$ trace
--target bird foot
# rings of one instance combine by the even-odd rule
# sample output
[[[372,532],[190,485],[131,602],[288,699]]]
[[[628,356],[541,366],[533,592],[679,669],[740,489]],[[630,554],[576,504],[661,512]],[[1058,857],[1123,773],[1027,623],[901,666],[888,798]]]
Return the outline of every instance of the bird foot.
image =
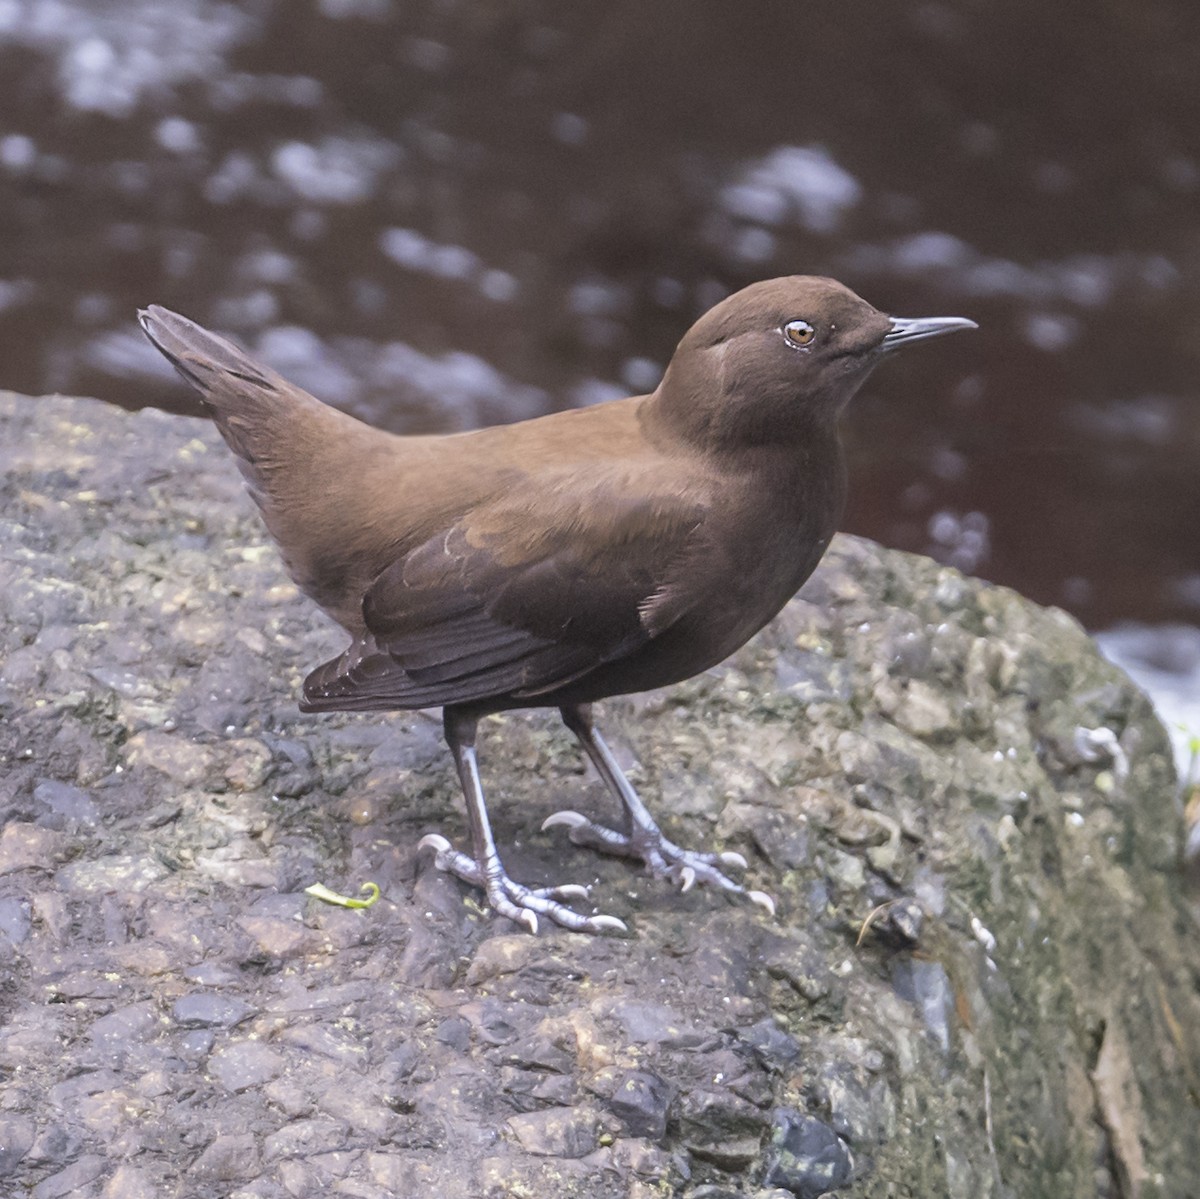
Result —
[[[666,877],[679,884],[681,891],[686,892],[697,882],[718,887],[731,893],[742,894],[774,916],[775,906],[773,899],[764,892],[747,889],[726,875],[720,867],[732,867],[744,870],[747,866],[746,858],[735,852],[705,852],[688,850],[674,844],[653,824],[647,826],[635,825],[632,833],[626,834],[596,823],[577,812],[568,810],[554,813],[542,823],[542,830],[561,825],[568,828],[571,842],[606,853],[642,861],[652,876],[658,878]]]
[[[438,834],[429,834],[420,840],[417,851],[431,847],[435,852],[433,865],[485,891],[490,906],[496,913],[524,926],[535,935],[538,931],[538,914],[544,915],[556,923],[573,931],[592,933],[608,931],[628,932],[627,926],[619,919],[606,915],[582,916],[564,904],[564,900],[588,899],[588,887],[572,884],[542,888],[530,888],[511,880],[497,859],[492,869],[487,869],[470,856],[455,849],[446,838]]]

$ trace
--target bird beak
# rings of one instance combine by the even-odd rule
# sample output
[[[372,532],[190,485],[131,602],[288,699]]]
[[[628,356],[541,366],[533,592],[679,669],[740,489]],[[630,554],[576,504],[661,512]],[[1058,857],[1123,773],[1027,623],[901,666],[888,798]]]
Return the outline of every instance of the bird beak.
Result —
[[[884,351],[890,351],[901,345],[938,336],[958,330],[979,328],[976,322],[966,318],[954,317],[937,317],[908,319],[892,317],[890,331],[884,336],[881,347]]]

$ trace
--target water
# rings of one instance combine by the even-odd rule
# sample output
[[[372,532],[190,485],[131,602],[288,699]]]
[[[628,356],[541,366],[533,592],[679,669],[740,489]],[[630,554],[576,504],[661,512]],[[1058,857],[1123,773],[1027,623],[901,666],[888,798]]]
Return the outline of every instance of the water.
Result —
[[[792,272],[830,273],[897,315],[970,315],[982,330],[914,350],[875,375],[847,418],[852,491],[847,529],[919,551],[1070,609],[1094,629],[1120,622],[1200,624],[1200,88],[1200,11],[1191,0],[1147,0],[1136,6],[1031,1],[814,5],[677,0],[584,6],[468,0],[0,0],[0,385],[29,392],[58,390],[189,410],[192,403],[134,327],[134,308],[158,301],[234,334],[302,384],[370,421],[403,431],[453,430],[651,388],[685,326],[722,295],[757,278]]]

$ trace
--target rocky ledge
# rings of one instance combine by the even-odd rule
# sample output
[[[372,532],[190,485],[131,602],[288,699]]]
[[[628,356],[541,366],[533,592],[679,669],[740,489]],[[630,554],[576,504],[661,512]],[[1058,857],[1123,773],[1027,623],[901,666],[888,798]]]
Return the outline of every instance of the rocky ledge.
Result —
[[[205,423],[156,413],[126,414],[91,401],[3,396],[0,400],[0,764],[0,1190],[33,1196],[456,1197],[846,1196],[1196,1196],[1200,1026],[1195,938],[1177,866],[1180,825],[1168,742],[1145,699],[1068,617],[924,560],[845,537],[782,617],[723,667],[672,690],[605,704],[605,731],[675,840],[738,849],[750,859],[749,883],[776,896],[779,916],[698,888],[684,894],[536,830],[559,807],[603,811],[609,802],[557,721],[537,712],[487,721],[480,751],[499,841],[516,878],[593,883],[593,903],[630,923],[629,938],[520,933],[414,851],[426,831],[466,838],[458,792],[434,715],[300,717],[295,706],[301,675],[342,643],[285,577],[222,446]],[[304,894],[315,881],[352,894],[367,880],[383,888],[374,907],[347,911]]]

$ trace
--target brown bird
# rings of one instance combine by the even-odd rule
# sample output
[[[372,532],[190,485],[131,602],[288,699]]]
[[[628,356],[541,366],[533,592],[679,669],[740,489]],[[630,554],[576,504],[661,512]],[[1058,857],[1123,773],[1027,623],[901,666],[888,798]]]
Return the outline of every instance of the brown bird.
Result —
[[[676,683],[719,663],[771,620],[808,577],[827,548],[844,507],[845,473],[837,429],[838,415],[877,363],[895,347],[976,325],[965,318],[898,319],[884,315],[835,280],[790,276],[754,284],[719,303],[687,331],[654,393],[448,436],[397,436],[371,427],[321,402],[188,319],[154,305],[138,315],[145,333],[197,391],[232,452],[294,581],[351,634],[350,647],[306,677],[302,711],[416,709],[438,705],[465,796],[473,853],[459,852],[438,834],[424,838],[441,868],[484,890],[494,910],[536,931],[538,913],[574,930],[624,929],[613,916],[577,914],[564,901],[587,897],[583,887],[528,888],[506,875],[491,832],[474,747],[479,718],[503,710],[554,705],[623,808],[623,828],[608,828],[574,812],[556,813],[542,827],[565,824],[574,843],[641,860],[653,875],[714,885],[774,908],[762,892],[747,892],[721,869],[747,864],[739,854],[684,850],[663,836],[592,722],[593,701]]]

